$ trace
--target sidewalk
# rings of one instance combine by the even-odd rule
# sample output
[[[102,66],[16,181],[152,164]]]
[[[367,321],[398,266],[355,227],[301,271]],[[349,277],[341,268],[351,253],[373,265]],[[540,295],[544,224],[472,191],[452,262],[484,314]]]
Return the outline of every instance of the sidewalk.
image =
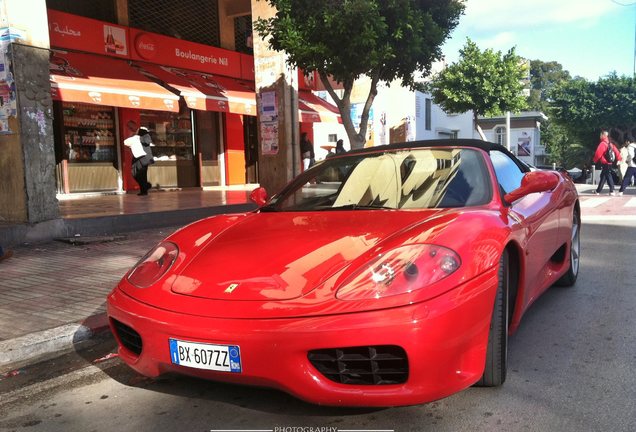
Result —
[[[20,246],[13,249],[15,256],[0,263],[0,376],[6,372],[5,366],[44,354],[71,348],[73,344],[88,339],[95,333],[106,329],[108,324],[105,315],[105,298],[123,276],[153,245],[178,227],[141,231],[123,236],[111,241],[99,242],[97,238],[90,239],[97,242],[77,245],[56,241],[32,246]],[[106,241],[114,237],[105,237]]]
[[[95,333],[107,329],[104,299],[125,273],[158,241],[189,221],[198,218],[201,213],[211,214],[240,211],[252,208],[245,191],[193,192],[180,194],[168,192],[151,193],[148,201],[136,196],[88,197],[63,202],[60,206],[66,221],[76,220],[87,226],[99,227],[99,220],[109,220],[111,224],[101,229],[105,233],[99,236],[82,234],[78,237],[70,236],[74,243],[55,241],[13,246],[14,257],[0,263],[0,379],[20,364],[41,355],[71,348],[78,342],[89,339]],[[607,195],[593,195],[594,185],[578,185],[584,222],[591,220],[607,220],[612,217],[636,222],[636,190],[629,188],[624,197],[611,197]],[[134,230],[141,225],[149,229]]]
[[[196,188],[173,191],[152,191],[146,196],[138,196],[134,194],[75,194],[68,196],[58,196],[60,218],[29,225],[0,222],[0,241],[4,247],[27,243],[41,243],[62,237],[108,235],[130,232],[147,228],[183,225],[198,219],[222,212],[244,211],[255,207],[249,200],[249,193],[256,185],[248,185],[240,187],[229,187],[204,190]]]
[[[243,189],[193,190],[151,192],[148,196],[126,195],[79,195],[72,197],[60,197],[59,207],[61,217],[57,220],[35,225],[0,224],[0,237],[3,247],[12,249],[15,256],[0,263],[0,379],[13,367],[36,357],[72,348],[74,344],[88,339],[97,332],[108,330],[105,314],[105,298],[126,272],[157,242],[185,224],[215,214],[248,211],[256,207],[249,200],[249,187]]]

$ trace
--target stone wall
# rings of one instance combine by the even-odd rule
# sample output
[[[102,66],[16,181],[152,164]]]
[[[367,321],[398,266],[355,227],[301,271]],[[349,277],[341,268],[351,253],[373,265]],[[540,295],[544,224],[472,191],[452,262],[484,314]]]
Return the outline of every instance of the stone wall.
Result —
[[[52,120],[53,113],[49,79],[49,50],[15,43],[10,45],[7,55],[11,60],[16,92],[17,110],[16,128],[13,136],[9,140],[11,151],[8,169],[9,173],[3,177],[9,184],[9,193],[2,197],[2,201],[9,200],[0,207],[0,216],[9,221],[18,222],[34,223],[57,218],[59,214],[56,193],[55,159]]]

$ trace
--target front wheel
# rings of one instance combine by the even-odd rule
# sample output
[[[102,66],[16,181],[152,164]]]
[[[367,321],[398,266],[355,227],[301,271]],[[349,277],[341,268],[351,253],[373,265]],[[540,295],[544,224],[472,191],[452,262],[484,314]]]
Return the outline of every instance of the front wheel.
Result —
[[[498,277],[499,281],[490,326],[488,341],[485,370],[481,378],[476,384],[477,386],[490,387],[499,386],[503,384],[506,378],[507,368],[508,322],[509,310],[509,290],[510,282],[509,259],[508,253],[505,249],[499,261]]]
[[[568,287],[574,285],[577,279],[579,270],[580,260],[580,235],[581,225],[579,212],[575,208],[573,215],[573,219],[571,231],[571,235],[569,261],[569,269],[556,283],[556,285]]]

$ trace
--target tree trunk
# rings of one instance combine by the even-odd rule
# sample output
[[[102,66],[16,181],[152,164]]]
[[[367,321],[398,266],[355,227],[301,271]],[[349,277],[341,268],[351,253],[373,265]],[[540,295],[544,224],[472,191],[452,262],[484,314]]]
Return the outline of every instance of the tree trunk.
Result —
[[[474,130],[476,130],[479,135],[479,136],[483,141],[487,141],[487,139],[483,131],[479,125],[478,122],[478,113],[474,111],[473,112],[473,120]]]
[[[379,79],[379,71],[372,79],[370,91],[361,115],[361,120],[358,131],[355,127],[351,118],[351,107],[350,98],[354,81],[343,83],[344,91],[342,98],[338,97],[333,88],[326,74],[319,71],[319,76],[324,86],[336,104],[340,112],[343,125],[347,134],[351,149],[359,149],[365,147],[370,108],[377,93],[377,86]]]

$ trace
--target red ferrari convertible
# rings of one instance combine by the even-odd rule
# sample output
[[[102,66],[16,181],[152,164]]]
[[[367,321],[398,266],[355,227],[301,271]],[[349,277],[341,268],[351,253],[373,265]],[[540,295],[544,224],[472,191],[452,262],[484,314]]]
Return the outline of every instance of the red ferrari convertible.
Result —
[[[168,373],[186,374],[214,380],[277,388],[317,405],[388,406],[424,403],[445,397],[473,385],[498,386],[506,379],[508,337],[518,326],[525,311],[551,284],[574,285],[578,274],[580,246],[580,207],[577,192],[569,177],[555,171],[532,170],[500,145],[474,140],[439,140],[415,142],[357,150],[324,160],[303,173],[270,199],[261,187],[251,194],[259,208],[253,212],[210,217],[182,228],[157,245],[130,270],[108,297],[108,313],[121,358],[139,373],[153,377]]]

